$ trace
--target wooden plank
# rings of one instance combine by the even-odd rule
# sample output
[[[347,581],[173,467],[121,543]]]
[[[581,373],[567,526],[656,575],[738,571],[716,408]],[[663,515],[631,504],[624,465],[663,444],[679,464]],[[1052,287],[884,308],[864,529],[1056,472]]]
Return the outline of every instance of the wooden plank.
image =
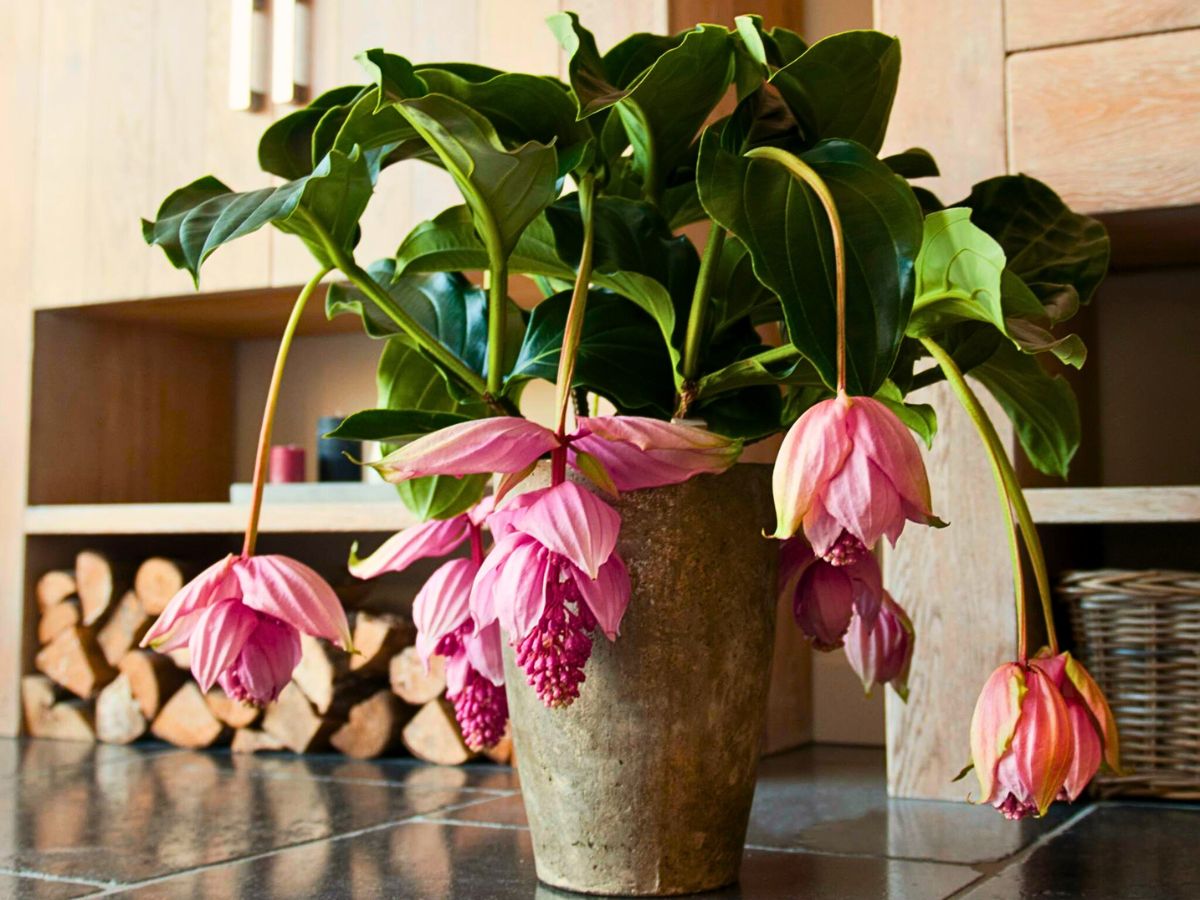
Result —
[[[807,4],[793,0],[765,0],[761,2],[743,2],[739,0],[669,0],[667,15],[669,26],[666,30],[673,33],[690,28],[699,23],[711,23],[733,27],[734,16],[750,13],[756,13],[762,16],[766,27],[782,26],[801,33],[804,27],[804,8]],[[605,49],[612,44],[602,44],[600,48]],[[602,13],[598,10],[597,15],[592,18],[598,18]],[[651,30],[665,30],[660,27]]]
[[[1180,150],[1200,144],[1200,29],[1014,54],[1007,61],[1009,113],[1009,171],[1028,174],[1050,183],[1069,205],[1084,212],[1109,212],[1200,204],[1200,156]]]
[[[1200,5],[1193,0],[1139,0],[1135,3],[1123,0],[1006,0],[1005,8],[1007,48],[1010,52],[1054,45],[1077,43],[1145,34],[1200,26]]]
[[[947,530],[908,527],[895,549],[884,553],[885,582],[912,617],[917,637],[907,706],[889,691],[886,700],[889,792],[895,796],[964,800],[966,789],[949,781],[961,768],[968,746],[968,726],[977,693],[994,666],[1013,653],[1014,617],[1003,520],[982,446],[975,431],[943,384],[915,395],[914,400],[934,403],[940,428],[933,452],[926,454],[935,512],[952,524]],[[894,152],[918,144],[934,153],[944,175],[923,181],[949,201],[965,196],[973,182],[1005,172],[1004,24],[1002,0],[966,4],[945,0],[876,0],[875,28],[901,37],[904,61],[885,152]],[[1005,417],[993,415],[1003,440],[1012,445],[1012,431]]]
[[[36,618],[29,606],[33,593],[27,590],[21,520],[27,489],[29,402],[31,386],[32,320],[31,314],[35,200],[49,185],[49,179],[35,185],[35,160],[48,161],[38,156],[41,112],[41,75],[39,52],[42,46],[42,3],[6,3],[0,5],[0,121],[12,124],[0,146],[0,169],[8,174],[6,188],[0,192],[0,221],[6,223],[4,240],[0,242],[0,313],[6,326],[0,332],[0,387],[3,391],[5,413],[0,424],[0,436],[6,448],[5,463],[0,469],[0,727],[0,736],[13,736],[20,731],[20,675],[31,668]]]
[[[1200,486],[1158,486],[1152,487],[1028,488],[1025,493],[1033,517],[1039,524],[1140,523],[1200,522]]]

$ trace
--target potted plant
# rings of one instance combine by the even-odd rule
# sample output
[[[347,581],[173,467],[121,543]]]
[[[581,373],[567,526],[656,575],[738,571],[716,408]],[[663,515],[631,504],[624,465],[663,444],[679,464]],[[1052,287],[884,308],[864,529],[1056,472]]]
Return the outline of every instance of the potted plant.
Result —
[[[218,246],[270,223],[304,241],[317,261],[285,331],[264,418],[247,546],[188,585],[146,638],[159,647],[189,641],[199,680],[259,704],[275,697],[295,666],[299,630],[347,642],[344,616],[319,576],[293,560],[253,555],[265,453],[285,358],[301,309],[329,272],[328,315],[360,315],[367,334],[381,340],[378,407],[347,418],[334,436],[383,442],[377,469],[424,521],[349,565],[360,578],[405,568],[417,558],[448,557],[414,601],[420,654],[446,656],[449,690],[467,741],[481,747],[498,740],[511,713],[540,878],[588,893],[672,894],[720,887],[736,879],[751,802],[778,594],[819,650],[844,649],[866,685],[889,683],[902,692],[914,635],[900,604],[884,591],[873,548],[911,522],[939,527],[915,436],[935,440],[934,410],[906,399],[913,390],[948,379],[988,448],[1010,529],[1020,626],[1018,658],[987,682],[972,727],[972,755],[983,797],[1009,815],[1041,814],[1058,795],[1074,798],[1106,757],[1116,767],[1116,733],[1103,698],[1082,668],[1056,645],[1043,554],[1009,462],[964,373],[986,387],[1013,421],[1028,458],[1041,471],[1063,475],[1079,440],[1078,411],[1068,384],[1042,369],[1037,353],[1082,366],[1083,341],[1054,331],[1090,299],[1107,266],[1108,240],[1099,222],[1071,212],[1047,186],[1024,176],[993,177],[950,205],[912,182],[938,173],[932,155],[919,148],[879,158],[901,62],[898,40],[869,30],[839,34],[811,44],[752,15],[667,36],[636,33],[602,54],[574,13],[548,20],[569,57],[569,82],[469,63],[421,64],[378,49],[361,54],[366,83],[334,89],[268,127],[258,148],[261,166],[284,183],[243,193],[207,176],[169,195],[143,233],[192,275]],[[378,181],[415,162],[445,169],[464,200],[400,237],[396,255],[367,264],[355,257],[360,220]],[[1020,539],[1036,573],[1051,646],[1031,657],[1026,647]],[[520,416],[522,388],[538,377],[556,382],[554,417],[545,425]],[[774,470],[736,463],[744,445],[786,433]],[[536,281],[542,299],[527,310],[509,300],[514,275]],[[484,272],[483,288],[462,273]]]

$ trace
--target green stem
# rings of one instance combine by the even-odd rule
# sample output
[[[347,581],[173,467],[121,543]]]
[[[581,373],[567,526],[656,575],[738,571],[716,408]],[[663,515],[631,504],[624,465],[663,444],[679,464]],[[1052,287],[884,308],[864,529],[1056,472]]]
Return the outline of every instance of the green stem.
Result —
[[[682,374],[685,381],[694,381],[699,371],[701,348],[705,331],[712,285],[725,239],[725,230],[714,220],[711,225],[707,241],[698,272],[692,299],[687,326],[682,363]]]
[[[256,543],[273,428],[282,378],[290,348],[298,325],[310,296],[330,269],[326,267],[322,269],[307,282],[297,297],[281,338],[267,395],[257,448],[252,485],[252,497],[248,524],[246,529],[242,555],[246,557],[253,555]]]
[[[824,208],[831,227],[836,279],[835,292],[836,318],[837,394],[844,395],[846,391],[846,329],[845,325],[846,307],[846,274],[844,240],[843,231],[832,193],[818,173],[794,155],[774,147],[759,147],[745,153],[746,158],[758,158],[771,160],[783,166],[796,178],[811,188]]]
[[[488,285],[488,333],[486,390],[490,397],[499,398],[502,394],[505,356],[506,320],[508,297],[508,259],[498,252],[488,252],[491,263]]]
[[[1038,583],[1043,616],[1052,653],[1058,654],[1058,646],[1050,600],[1049,581],[1039,537],[1005,448],[989,417],[950,354],[930,338],[920,338],[923,344],[945,374],[947,381],[971,419],[984,443],[1005,511],[1012,555],[1017,602],[1020,659],[1023,663],[1027,657],[1026,599],[1019,550],[1013,518],[1014,512]]]
[[[556,381],[557,434],[561,437],[565,435],[566,418],[576,360],[583,327],[593,262],[594,227],[593,206],[595,187],[595,176],[589,173],[583,177],[579,185],[579,202],[583,228],[583,241],[578,269],[563,335]]]

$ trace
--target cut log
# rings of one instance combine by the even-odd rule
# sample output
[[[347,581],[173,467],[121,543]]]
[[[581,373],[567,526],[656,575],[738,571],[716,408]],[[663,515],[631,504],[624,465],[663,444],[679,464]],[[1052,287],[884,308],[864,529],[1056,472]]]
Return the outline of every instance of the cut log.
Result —
[[[151,732],[157,737],[177,746],[190,749],[201,749],[213,746],[226,734],[226,727],[210,710],[197,684],[189,681],[169,699],[153,721]]]
[[[47,644],[68,628],[80,624],[82,616],[80,604],[77,598],[69,598],[46,608],[42,613],[38,625],[38,640],[41,645]]]
[[[483,755],[494,762],[504,765],[515,765],[515,755],[513,751],[513,742],[511,730],[511,725],[506,725],[505,731],[499,742],[494,747],[483,749]]]
[[[127,678],[133,696],[137,701],[144,716],[151,721],[156,717],[166,702],[187,680],[187,674],[176,667],[170,659],[160,654],[145,650],[133,650],[118,662],[119,672]]]
[[[342,724],[339,720],[320,715],[295,683],[289,683],[282,691],[277,701],[267,707],[262,720],[262,729],[276,738],[286,747],[296,753],[303,753],[326,748],[331,734]]]
[[[416,638],[415,627],[411,620],[393,614],[361,612],[356,615],[353,631],[353,644],[358,653],[350,657],[349,665],[350,671],[365,675],[382,675],[387,673],[392,657],[413,644]]]
[[[26,732],[32,737],[89,742],[95,742],[94,722],[89,704],[77,699],[64,699],[66,693],[48,678],[42,675],[28,675],[21,678],[21,692]]]
[[[215,716],[224,723],[234,729],[245,729],[257,722],[262,712],[261,708],[230,698],[222,689],[215,687],[205,697],[207,704]]]
[[[128,744],[137,740],[147,732],[148,722],[131,690],[129,679],[124,675],[120,675],[103,689],[97,697],[95,711],[95,723],[96,735],[103,743]]]
[[[279,739],[264,731],[252,728],[240,728],[234,732],[230,750],[234,753],[251,753],[281,751],[287,749]]]
[[[328,713],[332,708],[338,683],[343,681],[349,672],[349,654],[335,647],[327,641],[307,635],[301,635],[302,657],[293,674],[293,681],[313,705],[319,714]]]
[[[97,551],[85,550],[76,555],[75,574],[77,593],[81,602],[84,624],[91,625],[99,621],[116,599],[120,597],[130,585],[132,578],[127,566],[113,561],[106,555]]]
[[[439,655],[432,656],[428,673],[417,652],[415,647],[407,647],[391,659],[389,669],[389,677],[392,691],[405,702],[416,706],[420,706],[442,695],[445,691],[444,658]]]
[[[333,747],[348,756],[362,759],[380,756],[399,747],[404,725],[412,718],[414,710],[385,688],[350,708],[348,721],[332,734],[331,743]]]
[[[76,583],[74,574],[70,571],[60,570],[48,571],[40,577],[36,585],[35,592],[40,612],[44,612],[59,603],[76,594]]]
[[[163,655],[168,659],[179,669],[185,671],[190,671],[191,664],[189,647],[185,645],[176,649],[169,651]]]
[[[477,756],[464,742],[451,705],[446,700],[439,698],[426,703],[405,726],[402,733],[402,741],[413,756],[428,762],[441,765],[459,765]]]
[[[35,663],[38,670],[79,697],[85,699],[93,698],[99,690],[115,678],[117,673],[107,662],[89,630],[79,626],[74,626],[63,631],[36,654]]]
[[[178,561],[161,557],[151,557],[143,562],[137,569],[134,581],[134,589],[148,615],[157,616],[163,612],[171,599],[194,574],[196,567]]]
[[[149,628],[152,620],[133,591],[127,591],[96,635],[98,645],[110,665],[117,665],[123,657],[136,647]]]

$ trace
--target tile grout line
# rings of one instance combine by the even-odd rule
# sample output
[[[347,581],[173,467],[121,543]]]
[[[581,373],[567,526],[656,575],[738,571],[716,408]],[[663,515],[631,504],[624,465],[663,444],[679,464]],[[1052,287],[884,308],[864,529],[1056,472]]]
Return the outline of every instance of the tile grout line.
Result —
[[[488,795],[495,798],[510,796],[519,793],[519,789],[488,788],[464,786],[458,787],[447,785],[414,785],[403,782],[361,777],[343,777],[331,775],[322,775],[306,773],[298,775],[233,769],[230,773],[243,774],[253,778],[284,781],[301,779],[307,781],[340,784],[352,784],[381,787],[391,787],[418,792],[436,791],[440,790]]]
[[[84,876],[74,877],[17,868],[4,867],[0,866],[0,875],[5,875],[20,878],[58,883],[82,885],[104,889],[119,888],[123,886],[121,882],[100,880]]]
[[[804,847],[778,847],[747,843],[743,846],[747,850],[784,854],[818,856],[849,859],[882,860],[912,863],[924,863],[941,866],[949,866],[957,868],[970,868],[978,864],[967,861],[941,860],[931,858],[862,852],[829,850]]]
[[[486,797],[464,803],[452,804],[430,813],[419,813],[396,820],[377,824],[348,832],[302,841],[253,854],[213,862],[137,881],[118,883],[106,883],[100,886],[109,888],[93,896],[110,896],[135,889],[154,885],[228,866],[265,859],[293,849],[324,843],[333,843],[413,823],[425,816],[440,811],[453,812],[486,802],[493,798]]]
[[[1082,809],[1062,823],[1039,837],[1026,846],[1004,858],[987,864],[984,868],[975,870],[980,872],[980,876],[961,888],[947,896],[945,900],[966,897],[968,892],[984,885],[1013,866],[1027,859],[1043,846],[1072,828],[1099,808],[1099,804],[1090,804]]]
[[[437,812],[416,817],[413,821],[422,824],[449,825],[460,827],[477,827],[497,830],[516,831],[529,831],[529,827],[505,823],[457,819],[452,817],[444,818],[437,818]]]

